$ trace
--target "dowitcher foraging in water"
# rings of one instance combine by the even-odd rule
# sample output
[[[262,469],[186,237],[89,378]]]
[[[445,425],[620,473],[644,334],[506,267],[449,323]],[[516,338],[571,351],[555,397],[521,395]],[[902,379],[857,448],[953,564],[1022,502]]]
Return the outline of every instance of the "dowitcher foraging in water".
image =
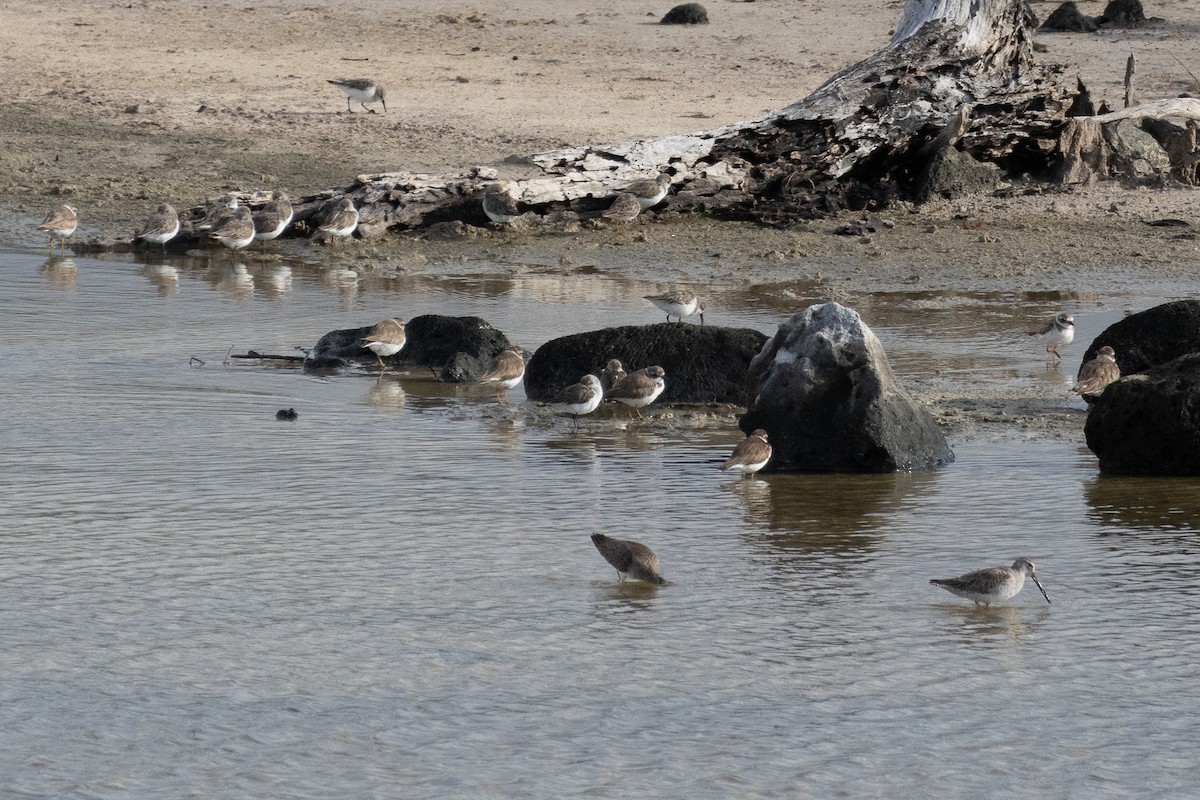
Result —
[[[617,539],[598,533],[592,533],[591,538],[594,545],[607,562],[617,570],[621,582],[630,579],[663,586],[667,582],[659,572],[659,561],[655,553],[643,544],[634,541]]]
[[[363,338],[363,347],[375,353],[380,364],[381,370],[386,370],[386,366],[381,357],[395,355],[403,348],[406,342],[405,322],[399,318],[390,318],[376,324]]]
[[[1025,583],[1026,574],[1032,579],[1049,604],[1050,602],[1048,595],[1036,576],[1034,563],[1026,557],[1018,557],[1011,567],[993,567],[972,572],[956,578],[940,579],[931,579],[930,583],[937,585],[956,595],[972,600],[978,605],[988,606],[993,602],[1010,599],[1021,591]]]
[[[1053,355],[1057,359],[1061,358],[1057,348],[1069,344],[1073,341],[1075,330],[1073,315],[1063,312],[1049,320],[1037,330],[1029,334],[1039,336],[1046,344],[1046,352]]]
[[[490,367],[480,378],[480,383],[490,383],[495,386],[498,402],[507,403],[508,395],[508,390],[514,387],[522,381],[525,371],[525,365],[523,357],[523,349],[517,345],[511,345],[496,356]]]

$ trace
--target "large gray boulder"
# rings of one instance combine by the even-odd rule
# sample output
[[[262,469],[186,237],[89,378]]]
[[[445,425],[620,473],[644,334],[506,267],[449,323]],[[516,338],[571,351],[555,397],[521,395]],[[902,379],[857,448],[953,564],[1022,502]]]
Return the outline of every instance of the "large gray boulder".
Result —
[[[745,375],[751,360],[766,340],[766,335],[751,329],[738,329],[709,325],[660,323],[653,325],[616,327],[561,337],[539,347],[528,363],[525,378],[526,396],[535,401],[551,401],[565,387],[578,382],[583,374],[599,374],[611,358],[619,359],[629,373],[650,366],[662,366],[666,373],[664,392],[656,403],[694,403],[719,402],[746,405]]]
[[[429,368],[445,382],[474,382],[487,370],[493,358],[511,344],[505,335],[481,318],[468,316],[456,317],[437,315],[422,315],[406,322],[406,344],[400,352],[383,360],[390,366],[415,366]],[[364,327],[331,331],[320,338],[305,360],[305,369],[314,370],[336,369],[352,362],[377,365],[376,355],[363,346],[363,337],[373,328],[373,324]]]
[[[1200,475],[1200,353],[1192,353],[1110,384],[1092,403],[1084,428],[1087,445],[1098,457],[1100,470],[1104,473],[1154,475]]]
[[[767,430],[774,452],[768,470],[881,472],[931,468],[951,462],[954,456],[932,415],[898,384],[879,341],[854,310],[832,303],[812,306],[786,320],[751,363],[748,378],[752,400],[739,425],[747,433],[758,427]]]

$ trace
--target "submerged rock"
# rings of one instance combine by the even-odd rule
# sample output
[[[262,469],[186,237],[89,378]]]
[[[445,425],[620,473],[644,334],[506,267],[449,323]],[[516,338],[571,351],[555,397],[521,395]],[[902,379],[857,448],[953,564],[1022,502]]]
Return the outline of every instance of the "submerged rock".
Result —
[[[787,320],[751,363],[748,379],[753,400],[739,424],[745,433],[761,427],[768,432],[775,452],[769,470],[881,472],[931,468],[951,462],[954,455],[931,414],[898,384],[879,341],[855,311],[834,303],[811,306]]]
[[[1103,346],[1112,346],[1123,375],[1129,375],[1173,360],[1188,353],[1200,353],[1200,300],[1180,300],[1159,305],[1125,318],[1110,326],[1094,339],[1083,356],[1082,363],[1090,361]]]
[[[401,352],[384,358],[386,364],[427,367],[435,371],[441,379],[450,382],[474,382],[485,372],[492,359],[511,344],[504,334],[479,317],[452,317],[437,315],[423,315],[408,321],[405,326],[407,340]],[[305,369],[334,369],[353,361],[376,362],[375,354],[363,347],[363,338],[373,326],[365,326],[360,328],[336,330],[323,335],[305,359]]]
[[[745,378],[747,367],[766,339],[762,333],[749,329],[737,329],[708,325],[661,323],[653,325],[616,327],[571,335],[547,342],[536,351],[528,364],[525,377],[525,392],[532,401],[551,401],[567,386],[577,383],[584,374],[600,375],[611,359],[619,359],[628,373],[649,366],[662,366],[666,373],[664,391],[657,402],[679,402],[688,403],[721,402],[745,405]]]
[[[1200,353],[1192,353],[1110,384],[1092,403],[1084,428],[1087,445],[1098,458],[1101,472],[1116,474],[1171,475],[1200,475]]]

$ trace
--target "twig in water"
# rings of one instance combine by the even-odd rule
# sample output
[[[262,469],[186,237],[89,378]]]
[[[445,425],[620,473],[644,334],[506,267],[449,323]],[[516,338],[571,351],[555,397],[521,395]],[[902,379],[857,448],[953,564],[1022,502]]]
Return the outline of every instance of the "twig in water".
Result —
[[[188,365],[191,366],[194,362],[200,364],[201,366],[206,365],[204,361],[198,357],[192,356],[189,360]]]

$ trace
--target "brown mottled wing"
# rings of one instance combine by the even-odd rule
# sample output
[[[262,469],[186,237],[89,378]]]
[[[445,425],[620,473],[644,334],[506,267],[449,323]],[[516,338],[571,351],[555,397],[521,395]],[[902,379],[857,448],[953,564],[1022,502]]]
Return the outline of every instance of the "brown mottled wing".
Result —
[[[69,228],[76,223],[77,217],[75,213],[67,205],[62,205],[55,208],[48,213],[43,221],[39,226],[39,229],[48,230],[57,230]]]
[[[1081,394],[1095,394],[1101,392],[1106,386],[1120,378],[1120,371],[1117,364],[1106,359],[1096,358],[1083,365],[1080,372],[1078,381],[1073,388],[1074,392]]]
[[[511,216],[518,216],[520,213],[518,201],[505,191],[496,190],[486,192],[484,199],[488,209],[493,213],[500,215]]]
[[[522,357],[511,351],[505,350],[498,355],[493,362],[490,369],[481,376],[480,381],[486,382],[512,380],[521,376],[524,371],[524,362]]]
[[[328,231],[344,229],[352,226],[357,222],[358,216],[356,211],[352,210],[341,210],[336,214],[325,224],[319,227],[323,231]]]
[[[376,324],[368,334],[362,338],[367,342],[380,342],[388,344],[394,344],[403,342],[405,337],[405,329],[402,323],[394,317]]]
[[[624,543],[628,549],[631,557],[631,561],[628,573],[630,577],[650,583],[661,584],[665,582],[659,571],[659,563],[657,555],[647,547],[637,542],[626,540]]]
[[[994,592],[1009,579],[1009,571],[1000,567],[993,567],[972,572],[956,578],[940,579],[931,579],[931,583],[941,586],[954,592],[963,591],[982,594]]]
[[[621,221],[629,221],[636,217],[641,211],[641,206],[636,197],[628,193],[621,193],[616,196],[611,206],[602,214],[606,218]]]
[[[638,370],[617,382],[608,393],[608,397],[612,399],[635,399],[646,396],[653,391],[655,384],[653,379],[646,375],[644,370]]]
[[[576,405],[587,403],[592,397],[595,390],[592,386],[580,383],[569,386],[564,389],[561,395],[560,400],[563,404]]]
[[[732,454],[724,463],[720,469],[727,470],[737,466],[748,464],[755,464],[769,459],[772,451],[771,445],[757,436],[752,435],[745,439],[736,446]]]
[[[1043,336],[1048,334],[1055,328],[1056,318],[1051,318],[1036,330],[1029,332],[1029,335],[1034,336],[1041,335]]]
[[[178,216],[174,209],[169,206],[166,206],[149,217],[135,235],[136,239],[152,235],[160,235],[170,233],[178,223]]]
[[[632,555],[625,541],[609,537],[599,533],[593,533],[591,537],[593,544],[608,563],[620,572],[628,573],[632,562]]]

